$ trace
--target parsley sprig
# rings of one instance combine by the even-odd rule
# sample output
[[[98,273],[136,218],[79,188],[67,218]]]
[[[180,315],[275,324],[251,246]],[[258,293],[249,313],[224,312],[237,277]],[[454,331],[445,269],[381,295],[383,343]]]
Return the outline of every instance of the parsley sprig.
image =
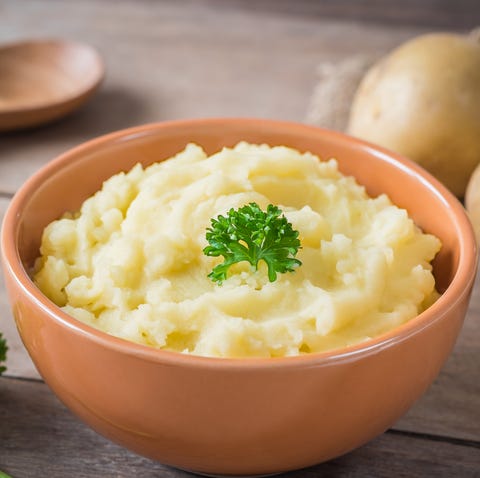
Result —
[[[6,367],[2,365],[6,360],[6,355],[8,348],[6,341],[3,337],[2,333],[0,331],[0,376],[6,369]]]
[[[236,210],[231,208],[226,217],[222,215],[211,219],[211,227],[207,228],[206,238],[209,244],[203,251],[207,256],[224,256],[224,262],[215,266],[208,276],[213,281],[220,283],[226,279],[228,270],[233,264],[245,261],[249,262],[253,268],[257,271],[259,262],[263,260],[267,265],[269,282],[275,281],[278,273],[290,272],[301,265],[301,261],[294,257],[301,246],[298,237],[298,233],[287,220],[278,207],[271,204],[267,206],[267,210],[263,211],[256,203],[253,202]]]

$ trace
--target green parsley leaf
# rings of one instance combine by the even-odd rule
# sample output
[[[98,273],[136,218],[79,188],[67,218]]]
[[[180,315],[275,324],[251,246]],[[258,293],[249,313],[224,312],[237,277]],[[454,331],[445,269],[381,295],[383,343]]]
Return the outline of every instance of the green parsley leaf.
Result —
[[[294,257],[301,246],[298,237],[298,233],[287,220],[278,207],[270,204],[265,212],[255,203],[251,203],[236,210],[232,208],[228,212],[227,217],[220,215],[215,219],[211,218],[211,227],[207,228],[206,237],[209,244],[203,251],[207,256],[224,256],[224,262],[214,267],[208,277],[219,283],[226,279],[228,270],[233,264],[245,261],[249,262],[253,268],[257,271],[259,262],[263,260],[267,265],[269,282],[275,281],[278,273],[291,272],[302,263]]]
[[[1,365],[6,361],[6,355],[8,348],[6,341],[3,337],[2,333],[0,331],[0,376],[6,369],[6,367]]]

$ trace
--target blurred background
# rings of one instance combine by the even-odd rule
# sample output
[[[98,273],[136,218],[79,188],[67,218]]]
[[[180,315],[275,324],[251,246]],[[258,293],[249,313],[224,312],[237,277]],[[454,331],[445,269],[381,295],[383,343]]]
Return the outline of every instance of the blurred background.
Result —
[[[304,121],[307,116],[313,92],[318,80],[318,65],[327,62],[341,62],[357,54],[378,57],[403,41],[426,31],[439,30],[467,31],[480,22],[479,0],[376,0],[136,0],[83,0],[79,1],[49,0],[2,0],[0,4],[0,42],[6,43],[27,39],[59,38],[85,42],[95,47],[103,57],[106,65],[106,78],[94,99],[74,114],[53,125],[31,131],[0,136],[0,191],[14,191],[31,172],[62,151],[89,138],[114,130],[148,122],[187,117],[218,116],[254,116]]]

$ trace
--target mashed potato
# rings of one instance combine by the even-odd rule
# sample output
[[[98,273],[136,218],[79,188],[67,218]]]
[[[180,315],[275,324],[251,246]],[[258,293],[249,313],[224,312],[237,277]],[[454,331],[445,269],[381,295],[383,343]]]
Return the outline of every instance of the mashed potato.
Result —
[[[320,161],[315,155],[287,148],[241,143],[231,149],[225,149],[209,157],[199,146],[191,144],[175,157],[143,169],[139,164],[129,172],[115,175],[105,182],[101,191],[85,201],[78,213],[68,214],[46,227],[34,272],[34,281],[49,298],[75,318],[112,335],[157,348],[206,356],[233,357],[276,357],[323,351],[363,341],[387,331],[413,318],[437,298],[430,262],[441,247],[438,239],[419,230],[404,210],[397,207],[384,195],[371,199],[356,181],[339,173],[336,160]],[[301,248],[297,256],[303,264],[293,272],[280,274],[275,282],[269,282],[264,266],[253,272],[248,264],[242,262],[220,286],[206,276],[223,258],[208,257],[201,252],[207,244],[205,233],[211,218],[255,201],[263,210],[271,203],[280,207],[299,234]]]

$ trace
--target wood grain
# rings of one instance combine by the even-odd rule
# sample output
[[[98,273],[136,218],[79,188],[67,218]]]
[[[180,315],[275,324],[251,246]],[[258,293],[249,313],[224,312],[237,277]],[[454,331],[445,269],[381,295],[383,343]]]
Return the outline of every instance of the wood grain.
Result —
[[[270,0],[257,0],[251,4],[242,0],[232,0],[225,2],[217,0],[203,0],[204,4],[221,8],[234,8],[238,10],[250,9],[259,12],[282,13],[286,15],[303,16],[318,19],[335,19],[348,20],[354,22],[388,24],[396,27],[417,25],[440,29],[470,29],[479,25],[479,17],[474,15],[478,8],[478,2],[474,0],[461,0],[454,2],[447,0],[402,0],[401,2],[392,0],[362,0],[361,2],[353,0],[311,0],[296,2],[288,0],[278,0],[274,2]]]
[[[452,2],[441,0],[395,2],[391,0],[377,1],[285,0],[276,1],[206,0],[118,1],[114,0],[67,2],[60,0],[24,0],[0,3],[0,42],[10,42],[25,38],[66,38],[92,44],[103,54],[107,65],[107,78],[93,102],[60,122],[28,132],[0,136],[0,191],[13,192],[37,169],[63,151],[100,134],[135,125],[168,119],[207,116],[252,116],[304,121],[316,79],[316,68],[320,62],[341,60],[359,54],[379,56],[407,39],[435,28],[467,29],[480,21],[480,3],[475,0]]]
[[[64,38],[91,43],[101,51],[107,61],[107,79],[93,102],[61,122],[26,132],[0,135],[0,214],[13,194],[34,171],[65,150],[91,138],[113,130],[158,120],[206,116],[257,116],[300,121],[304,120],[316,80],[316,68],[320,62],[344,60],[357,54],[381,55],[408,38],[433,29],[467,30],[480,23],[480,2],[476,0],[409,0],[399,1],[349,0],[259,0],[250,2],[242,0],[115,0],[68,2],[61,0],[26,0],[0,3],[0,43],[32,37]],[[394,428],[355,452],[323,465],[283,475],[287,477],[480,477],[480,461],[480,284],[477,280],[464,327],[452,355],[432,387]],[[0,378],[0,468],[17,478],[32,477],[149,477],[186,478],[192,475],[146,460],[108,442],[83,425],[65,409],[42,382],[15,378],[38,376],[16,333],[3,284],[0,280],[0,329],[7,332],[11,349],[8,363],[10,376]]]
[[[18,478],[39,476],[37,471],[50,478],[64,478],[71,475],[76,478],[107,477],[148,477],[187,478],[191,474],[164,466],[133,454],[109,442],[78,421],[51,393],[43,383],[9,378],[0,378],[0,469]],[[480,469],[480,443],[452,442],[446,440],[433,440],[421,435],[409,435],[387,432],[362,448],[330,462],[307,469],[288,473],[279,476],[305,478],[320,476],[324,478],[344,476],[353,477],[401,477],[418,478],[427,476],[446,477],[458,476],[464,478],[477,477]]]
[[[31,131],[0,136],[0,191],[14,192],[33,172],[60,153],[86,140],[111,131],[150,122],[189,117],[236,116],[264,117],[300,121],[304,120],[316,80],[316,68],[321,61],[346,58],[359,52],[377,54],[385,52],[405,40],[428,29],[424,27],[404,27],[396,29],[381,24],[365,25],[312,14],[315,2],[277,2],[185,1],[121,1],[111,0],[74,2],[35,0],[4,3],[0,15],[0,41],[12,41],[23,35],[35,37],[63,37],[93,44],[105,58],[107,69],[106,80],[93,100],[79,111],[59,122]]]

